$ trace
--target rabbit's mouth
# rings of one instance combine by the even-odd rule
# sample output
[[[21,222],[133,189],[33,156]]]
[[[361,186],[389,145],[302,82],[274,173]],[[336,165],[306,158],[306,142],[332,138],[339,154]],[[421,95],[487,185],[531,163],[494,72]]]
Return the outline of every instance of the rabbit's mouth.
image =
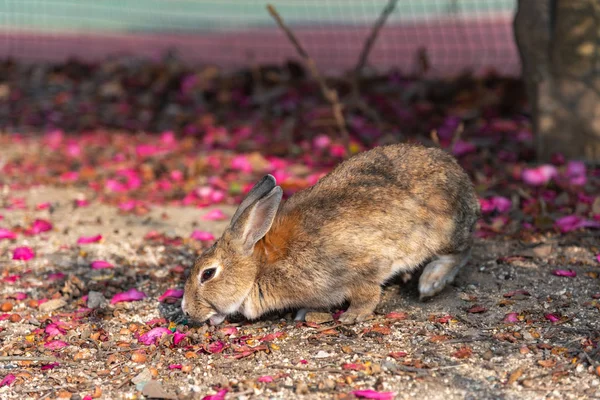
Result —
[[[217,325],[221,323],[225,320],[226,316],[227,315],[221,314],[215,314],[209,318],[209,322],[211,326]]]

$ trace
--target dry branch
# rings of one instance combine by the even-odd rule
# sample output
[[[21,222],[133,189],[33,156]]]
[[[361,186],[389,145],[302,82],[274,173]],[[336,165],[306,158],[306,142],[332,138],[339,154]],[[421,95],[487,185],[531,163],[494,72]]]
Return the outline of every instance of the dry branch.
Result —
[[[359,77],[368,59],[370,53],[378,35],[381,29],[387,20],[389,16],[394,10],[397,4],[397,0],[390,0],[386,6],[382,11],[379,17],[373,27],[370,34],[367,38],[363,47],[356,66],[354,72],[356,79]]]
[[[335,120],[343,140],[348,156],[350,153],[350,139],[343,113],[343,107],[339,100],[337,91],[328,87],[324,78],[319,71],[314,60],[307,53],[291,30],[285,23],[276,9],[273,5],[268,4],[267,9],[279,26],[286,34],[288,38],[304,61],[313,76],[317,81],[320,87],[323,97],[330,103]]]
[[[60,363],[64,364],[77,365],[77,363],[52,357],[37,357],[15,356],[0,356],[0,362],[7,362],[28,361],[32,361],[47,362],[54,363],[52,362]]]

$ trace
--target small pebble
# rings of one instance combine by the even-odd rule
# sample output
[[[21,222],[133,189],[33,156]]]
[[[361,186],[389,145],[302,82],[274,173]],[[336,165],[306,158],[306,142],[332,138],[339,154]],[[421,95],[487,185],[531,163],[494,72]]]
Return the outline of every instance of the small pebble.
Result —
[[[309,393],[309,389],[307,385],[303,382],[299,382],[296,384],[295,393],[298,395],[308,394]]]
[[[0,308],[3,312],[7,312],[12,311],[13,307],[13,304],[10,302],[4,302],[0,307]]]

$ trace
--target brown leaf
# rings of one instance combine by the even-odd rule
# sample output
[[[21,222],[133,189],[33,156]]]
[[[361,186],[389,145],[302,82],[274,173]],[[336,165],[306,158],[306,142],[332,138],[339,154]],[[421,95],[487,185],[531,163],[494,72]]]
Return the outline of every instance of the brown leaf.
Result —
[[[482,313],[487,311],[488,310],[484,307],[479,305],[475,305],[467,310],[468,313]]]
[[[436,343],[438,342],[442,342],[447,340],[450,339],[450,336],[446,335],[434,335],[430,337],[430,342]]]
[[[464,346],[457,351],[452,354],[455,358],[463,359],[465,358],[469,358],[472,354],[472,350],[470,347],[466,346]]]
[[[555,366],[557,362],[553,359],[549,359],[547,360],[538,360],[538,365],[539,365],[546,368],[551,368]]]
[[[511,385],[517,381],[522,375],[523,373],[524,372],[522,367],[519,367],[511,373],[508,380],[508,384]]]

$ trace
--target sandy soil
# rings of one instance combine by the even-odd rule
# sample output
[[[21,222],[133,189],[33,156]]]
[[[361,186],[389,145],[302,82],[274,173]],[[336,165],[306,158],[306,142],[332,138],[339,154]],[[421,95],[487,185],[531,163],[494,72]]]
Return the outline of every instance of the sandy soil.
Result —
[[[16,377],[14,384],[0,388],[1,399],[55,398],[142,398],[158,386],[168,393],[161,398],[198,399],[227,387],[226,398],[353,398],[348,393],[359,388],[396,392],[396,399],[569,399],[600,398],[600,379],[597,374],[600,356],[593,348],[600,335],[599,305],[592,297],[598,292],[598,265],[594,258],[600,244],[597,235],[582,232],[548,239],[536,247],[514,241],[477,240],[472,260],[458,277],[455,284],[427,303],[418,302],[416,280],[389,284],[374,319],[354,326],[294,323],[291,314],[272,315],[250,323],[238,319],[218,327],[178,325],[187,336],[182,345],[172,345],[172,334],[149,346],[138,343],[136,332],[148,330],[146,323],[154,318],[177,315],[178,304],[160,304],[157,299],[166,289],[181,286],[185,274],[175,266],[189,267],[205,245],[188,239],[194,229],[207,230],[218,236],[228,221],[208,222],[201,218],[209,209],[155,207],[144,216],[122,215],[117,209],[94,202],[87,208],[73,208],[72,201],[80,194],[71,189],[39,188],[21,194],[30,206],[49,200],[54,211],[2,211],[1,226],[27,225],[33,218],[52,220],[54,230],[38,236],[0,241],[1,302],[15,305],[8,314],[19,314],[20,321],[0,320],[0,380],[10,374]],[[82,295],[93,289],[107,297],[134,287],[149,295],[141,301],[108,305],[76,318]],[[51,319],[74,323],[51,340],[61,340],[69,345],[54,351],[44,346],[50,339],[43,332]],[[27,262],[11,260],[12,251],[17,245],[34,247],[37,257]],[[64,298],[65,306],[49,312],[29,299]],[[17,361],[15,357],[55,357],[64,361],[51,369],[41,370],[48,361]],[[113,270],[92,270],[89,263],[98,258],[115,264]],[[77,237],[103,234],[103,242],[77,246]],[[554,269],[573,269],[578,275],[572,278],[551,275]],[[157,241],[143,239],[150,230],[164,233],[168,237]],[[504,323],[506,313],[518,313],[519,323]],[[28,293],[25,301],[9,299],[17,292]],[[226,344],[223,352],[210,351],[214,343]],[[65,273],[64,278],[49,280],[49,273]],[[153,383],[144,385],[144,373],[153,377]],[[168,241],[177,237],[184,239],[179,246]],[[14,274],[21,276],[15,282],[5,279]],[[558,321],[550,322],[546,314],[553,314]],[[234,210],[226,207],[221,209],[230,216]],[[244,357],[243,346],[252,353]]]

